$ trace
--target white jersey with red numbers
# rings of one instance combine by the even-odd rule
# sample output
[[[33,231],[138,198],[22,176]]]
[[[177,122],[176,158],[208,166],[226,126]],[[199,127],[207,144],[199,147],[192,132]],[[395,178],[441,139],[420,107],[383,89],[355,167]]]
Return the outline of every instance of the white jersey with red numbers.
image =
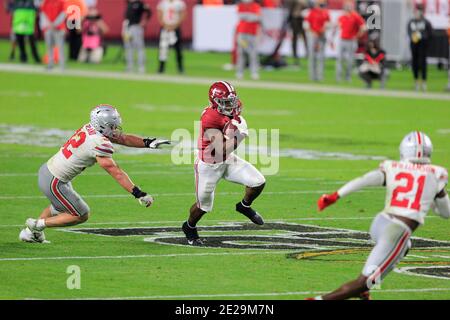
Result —
[[[424,219],[431,207],[437,194],[443,190],[448,182],[448,174],[446,169],[439,166],[428,164],[416,164],[405,161],[385,161],[380,165],[380,169],[385,173],[386,179],[386,202],[384,212],[406,217],[422,224],[424,223]]]
[[[61,148],[53,157],[48,160],[47,165],[50,172],[59,179],[64,182],[69,182],[79,174],[86,168],[95,164],[97,156],[106,157],[112,157],[114,150],[113,146],[109,139],[97,132],[90,124],[86,124],[74,133],[74,134]]]

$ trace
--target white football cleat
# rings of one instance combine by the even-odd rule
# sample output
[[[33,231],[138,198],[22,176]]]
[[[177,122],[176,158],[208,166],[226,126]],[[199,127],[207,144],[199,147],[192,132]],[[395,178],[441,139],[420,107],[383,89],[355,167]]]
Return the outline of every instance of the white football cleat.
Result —
[[[19,238],[20,240],[25,242],[34,243],[49,243],[49,241],[45,240],[45,235],[43,231],[39,232],[32,232],[28,227],[20,231]]]
[[[37,227],[37,219],[29,218],[28,218],[25,223],[25,224],[31,231],[36,232],[40,232],[44,229],[42,228]]]

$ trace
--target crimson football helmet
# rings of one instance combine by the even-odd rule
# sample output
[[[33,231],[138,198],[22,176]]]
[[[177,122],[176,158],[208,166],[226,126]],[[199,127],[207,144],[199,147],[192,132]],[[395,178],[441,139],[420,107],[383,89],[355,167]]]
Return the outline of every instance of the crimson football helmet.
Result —
[[[209,97],[210,105],[215,108],[222,114],[230,117],[234,117],[239,115],[241,111],[241,103],[239,99],[233,86],[229,83],[225,81],[217,81],[212,84],[209,90]]]

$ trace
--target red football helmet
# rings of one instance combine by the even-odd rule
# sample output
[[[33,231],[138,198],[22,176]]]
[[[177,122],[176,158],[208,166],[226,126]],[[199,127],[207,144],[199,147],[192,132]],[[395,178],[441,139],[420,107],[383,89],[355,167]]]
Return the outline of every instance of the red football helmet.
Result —
[[[217,81],[212,84],[209,90],[209,98],[210,104],[213,108],[217,108],[220,113],[227,116],[232,117],[239,115],[241,111],[241,103],[239,99],[233,86],[229,83],[225,81]]]

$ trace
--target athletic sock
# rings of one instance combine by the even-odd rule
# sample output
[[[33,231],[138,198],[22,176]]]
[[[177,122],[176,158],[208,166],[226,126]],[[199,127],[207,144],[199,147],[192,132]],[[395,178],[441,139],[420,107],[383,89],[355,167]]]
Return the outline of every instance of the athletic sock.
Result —
[[[253,202],[248,202],[243,199],[241,202],[241,204],[245,207],[250,207],[252,203]]]
[[[41,229],[43,230],[46,226],[45,221],[45,219],[38,219],[36,224],[36,228]]]
[[[313,299],[318,300],[323,300],[322,296],[317,296]]]

